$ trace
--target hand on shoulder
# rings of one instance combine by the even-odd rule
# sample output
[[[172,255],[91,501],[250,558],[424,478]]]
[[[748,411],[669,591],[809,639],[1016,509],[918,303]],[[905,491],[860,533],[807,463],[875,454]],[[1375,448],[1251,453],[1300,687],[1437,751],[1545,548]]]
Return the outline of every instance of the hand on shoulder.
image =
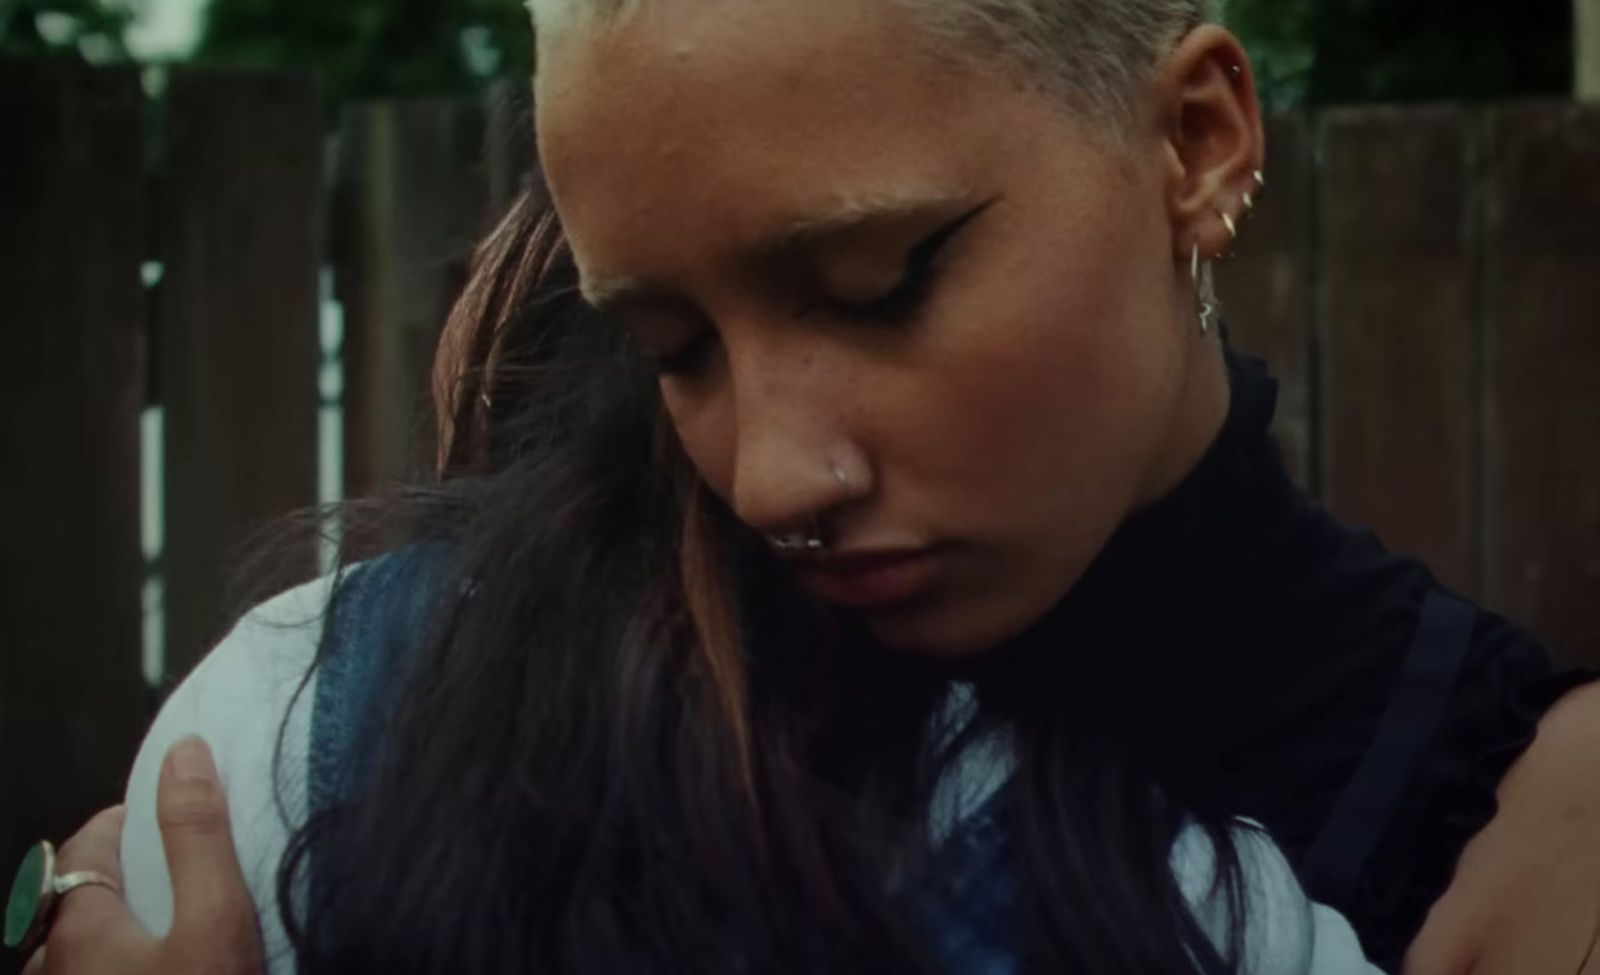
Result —
[[[142,925],[116,890],[97,885],[77,886],[61,897],[45,943],[28,962],[24,975],[259,975],[265,971],[261,938],[250,894],[234,853],[227,805],[211,753],[201,740],[189,738],[180,741],[164,758],[159,775],[158,819],[166,864],[173,879],[176,907],[171,929],[158,939]],[[110,884],[124,886],[118,846],[125,811],[117,806],[95,817],[61,849],[56,876],[83,870],[100,873]]]
[[[1570,691],[1542,719],[1535,740],[1505,776],[1497,793],[1499,808],[1493,820],[1466,846],[1449,889],[1434,905],[1405,962],[1404,975],[1600,975],[1600,683]]]
[[[176,741],[192,736],[205,740],[214,756],[244,877],[262,916],[267,946],[275,957],[285,944],[275,907],[276,870],[292,830],[305,816],[304,777],[314,683],[301,687],[316,654],[328,592],[327,578],[287,591],[249,612],[168,697],[142,744],[129,778],[120,859],[128,905],[140,923],[159,938],[174,924],[174,900],[159,820],[158,786],[164,758]]]

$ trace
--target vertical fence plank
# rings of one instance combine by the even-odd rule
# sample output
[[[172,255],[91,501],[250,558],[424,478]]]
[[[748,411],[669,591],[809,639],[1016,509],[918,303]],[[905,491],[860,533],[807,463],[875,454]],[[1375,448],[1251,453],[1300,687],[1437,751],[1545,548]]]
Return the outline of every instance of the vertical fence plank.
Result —
[[[167,265],[159,324],[161,393],[166,412],[166,576],[168,677],[180,677],[220,634],[232,595],[226,585],[245,541],[273,519],[316,502],[318,315],[323,138],[319,94],[315,83],[303,75],[185,70],[173,74],[167,100],[168,193],[162,212],[161,248]],[[311,570],[314,548],[302,544],[276,561],[287,572]]]
[[[1243,224],[1235,258],[1217,265],[1218,291],[1233,346],[1264,359],[1279,382],[1279,407],[1274,428],[1290,470],[1302,484],[1310,485],[1311,432],[1310,413],[1310,320],[1311,239],[1309,219],[1312,176],[1309,139],[1304,115],[1296,113],[1267,119],[1268,190],[1259,194],[1256,208]]]
[[[1446,584],[1468,594],[1477,591],[1473,396],[1475,244],[1469,205],[1469,121],[1461,110],[1449,106],[1331,111],[1324,118],[1320,198],[1325,272],[1319,300],[1322,339],[1325,499],[1339,517],[1373,527],[1392,549],[1423,557]]]
[[[0,495],[7,507],[0,521],[0,614],[7,626],[0,662],[0,741],[5,743],[8,800],[0,804],[0,863],[14,863],[28,841],[66,836],[88,813],[117,799],[144,720],[147,696],[140,670],[139,415],[143,398],[144,294],[139,272],[144,250],[142,96],[136,72],[87,70],[67,65],[0,64],[0,129],[12,135],[0,159],[0,293],[6,297],[0,351],[7,375],[0,385]]]
[[[465,277],[472,246],[482,228],[489,194],[484,167],[484,110],[478,103],[436,99],[361,105],[348,110],[342,132],[334,256],[338,296],[345,308],[345,489],[354,496],[429,471],[435,455],[429,375],[440,330]]]
[[[1600,665],[1600,381],[1600,107],[1542,106],[1505,107],[1491,112],[1489,148],[1488,366],[1489,588],[1495,605],[1529,622],[1559,654]]]

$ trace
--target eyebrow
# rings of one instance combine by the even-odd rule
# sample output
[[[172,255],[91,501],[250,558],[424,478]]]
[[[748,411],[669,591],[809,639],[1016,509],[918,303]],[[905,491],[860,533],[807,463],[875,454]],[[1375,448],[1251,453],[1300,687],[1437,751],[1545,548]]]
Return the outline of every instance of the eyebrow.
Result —
[[[932,196],[891,193],[882,193],[851,199],[827,212],[793,220],[759,236],[755,241],[738,249],[752,263],[773,264],[874,226],[896,223],[924,215],[942,214],[950,208],[968,202],[968,196],[953,194]],[[607,311],[623,305],[669,300],[674,296],[671,289],[641,279],[626,277],[600,277],[581,281],[580,288],[584,299],[596,309]]]

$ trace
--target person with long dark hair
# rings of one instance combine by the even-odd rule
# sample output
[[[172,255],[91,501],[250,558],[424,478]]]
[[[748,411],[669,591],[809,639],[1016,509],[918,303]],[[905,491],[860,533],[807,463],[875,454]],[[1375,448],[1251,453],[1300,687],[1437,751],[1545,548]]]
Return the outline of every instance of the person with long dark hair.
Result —
[[[441,482],[380,506],[348,508],[346,568],[253,610],[169,700],[132,773],[119,872],[135,917],[192,957],[262,963],[238,919],[250,891],[273,970],[312,972],[1151,972],[1576,971],[1593,936],[1588,898],[1600,889],[1591,732],[1600,725],[1586,673],[1556,669],[1530,635],[1442,589],[1424,567],[1328,516],[1290,482],[1270,435],[1276,388],[1259,363],[1227,349],[1209,274],[1267,187],[1260,116],[1246,54],[1195,0],[536,0],[538,135],[554,210],[525,198],[485,245],[440,350]],[[46,950],[63,972],[149,970],[88,943],[81,918]],[[229,839],[205,750],[178,739],[196,732],[217,756],[239,860],[188,843],[188,826]],[[87,863],[120,821],[112,814],[61,859]],[[105,890],[84,890],[79,912],[122,908]]]

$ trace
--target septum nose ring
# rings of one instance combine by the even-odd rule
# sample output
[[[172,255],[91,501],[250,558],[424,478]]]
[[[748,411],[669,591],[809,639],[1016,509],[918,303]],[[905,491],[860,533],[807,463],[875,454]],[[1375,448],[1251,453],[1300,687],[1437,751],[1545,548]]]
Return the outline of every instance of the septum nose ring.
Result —
[[[768,542],[781,557],[792,558],[804,554],[821,552],[828,547],[821,537],[820,519],[814,515],[809,521],[805,530],[790,533],[780,536],[768,536]],[[836,463],[831,466],[830,472],[833,479],[842,486],[849,487],[849,477],[842,465]]]
[[[785,558],[793,558],[803,554],[820,552],[826,547],[821,537],[817,519],[813,518],[806,530],[779,536],[769,537],[768,541],[779,555]]]

